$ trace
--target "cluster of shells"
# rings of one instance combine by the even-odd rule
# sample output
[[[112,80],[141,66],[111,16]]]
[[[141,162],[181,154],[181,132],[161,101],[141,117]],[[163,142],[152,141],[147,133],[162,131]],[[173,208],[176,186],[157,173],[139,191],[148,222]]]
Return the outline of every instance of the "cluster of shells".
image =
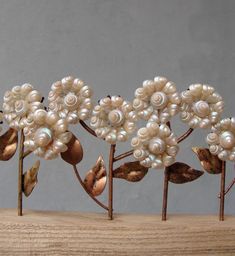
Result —
[[[193,129],[200,128],[212,129],[206,139],[211,153],[217,155],[220,159],[235,161],[235,118],[220,120],[224,107],[224,103],[221,97],[212,86],[201,84],[190,85],[188,89],[182,92],[178,92],[175,83],[163,77],[156,77],[152,80],[145,80],[141,87],[136,89],[133,101],[128,101],[119,96],[108,96],[100,100],[96,106],[93,105],[91,88],[78,78],[69,76],[52,84],[48,97],[48,107],[44,106],[41,94],[29,84],[13,87],[11,91],[7,91],[4,96],[3,112],[0,116],[0,122],[2,118],[16,131],[23,130],[25,138],[25,146],[37,155],[46,159],[53,159],[66,150],[72,135],[69,131],[71,125],[90,119],[90,124],[98,137],[111,144],[127,141],[133,133],[137,133],[130,142],[133,149],[133,155],[143,166],[157,169],[172,165],[175,161],[179,148],[176,137],[169,124],[171,118],[179,114],[181,120]],[[137,129],[137,122],[145,124]]]

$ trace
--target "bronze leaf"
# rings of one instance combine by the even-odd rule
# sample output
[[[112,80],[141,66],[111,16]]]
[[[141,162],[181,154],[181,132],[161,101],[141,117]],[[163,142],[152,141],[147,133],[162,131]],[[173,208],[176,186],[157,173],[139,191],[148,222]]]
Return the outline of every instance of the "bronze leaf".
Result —
[[[199,170],[196,170],[184,163],[179,162],[175,162],[174,164],[166,168],[166,170],[169,176],[169,181],[176,184],[181,184],[194,181],[202,175],[204,174],[204,172]]]
[[[135,162],[131,162],[125,163],[113,171],[113,177],[115,178],[119,178],[124,179],[130,182],[137,182],[143,179],[146,174],[147,174],[148,170],[149,169],[145,167],[140,164],[139,161],[133,161]]]
[[[23,174],[23,191],[26,197],[28,197],[32,192],[38,181],[37,176],[39,169],[40,165],[40,161],[38,159],[33,166]]]
[[[104,161],[102,156],[99,156],[96,163],[92,168],[92,169],[88,171],[85,177],[84,181],[84,185],[88,191],[88,192],[94,196],[99,196],[104,190],[106,185],[107,179],[107,175]]]
[[[205,148],[193,147],[192,150],[198,157],[202,166],[205,170],[206,171],[211,174],[220,174],[222,171],[222,161],[216,156],[211,154],[208,148]]]
[[[14,155],[17,149],[18,141],[18,132],[15,130],[11,128],[9,130],[0,137],[0,160],[5,161],[7,161],[11,159]]]
[[[72,165],[75,165],[79,163],[83,158],[83,149],[81,144],[79,140],[73,135],[70,141],[67,145],[68,148],[66,152],[61,153],[61,156],[63,160]]]

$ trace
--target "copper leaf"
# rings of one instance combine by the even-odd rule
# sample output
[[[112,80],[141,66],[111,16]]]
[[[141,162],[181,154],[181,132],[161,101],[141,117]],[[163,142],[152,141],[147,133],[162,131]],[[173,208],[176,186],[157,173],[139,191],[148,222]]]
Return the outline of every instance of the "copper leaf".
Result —
[[[5,161],[7,161],[13,157],[17,149],[18,141],[18,132],[15,130],[11,128],[9,130],[0,137],[0,160]]]
[[[198,157],[202,166],[208,173],[213,174],[220,174],[222,171],[222,161],[216,156],[211,154],[208,148],[204,148],[194,147],[192,149],[193,151]]]
[[[202,171],[196,170],[184,163],[179,162],[175,162],[174,164],[166,168],[166,170],[169,176],[169,181],[173,183],[180,184],[181,184],[193,181],[200,177],[200,176],[204,174],[204,172]]]
[[[73,135],[71,140],[70,141],[67,145],[68,148],[66,152],[61,153],[61,156],[63,160],[72,165],[75,165],[79,163],[83,158],[83,149],[79,140]]]
[[[104,190],[106,185],[107,179],[107,175],[104,161],[102,157],[103,156],[99,156],[96,163],[92,168],[92,169],[88,171],[86,175],[84,180],[84,184],[89,193],[90,193],[94,196],[97,196],[101,194]]]
[[[147,174],[148,170],[148,168],[144,167],[141,165],[140,165],[139,161],[133,161],[135,162],[131,162],[125,163],[113,171],[113,177],[115,178],[119,178],[124,179],[130,182],[137,182],[143,179],[146,174]]]
[[[38,181],[37,179],[37,175],[39,170],[40,164],[40,160],[36,161],[34,165],[28,170],[24,173],[23,178],[23,191],[25,195],[26,196],[28,197],[32,192]]]

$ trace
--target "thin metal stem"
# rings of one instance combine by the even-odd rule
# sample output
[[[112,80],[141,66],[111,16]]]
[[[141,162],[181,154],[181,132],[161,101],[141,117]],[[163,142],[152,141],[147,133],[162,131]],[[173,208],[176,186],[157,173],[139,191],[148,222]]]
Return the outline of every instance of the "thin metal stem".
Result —
[[[33,152],[31,150],[27,150],[27,151],[23,153],[22,158],[23,156],[23,160],[25,158]]]
[[[167,211],[168,195],[168,191],[169,179],[169,175],[168,170],[169,169],[165,168],[164,179],[164,184],[163,197],[162,212],[162,221],[166,221],[167,217]]]
[[[23,184],[23,163],[24,145],[24,135],[22,130],[21,132],[20,139],[19,152],[19,156],[18,165],[19,163],[18,172],[18,216],[22,216],[22,204]]]
[[[109,198],[108,203],[109,207],[108,207],[109,209],[108,214],[111,221],[113,218],[113,169],[114,157],[116,145],[111,145],[110,147],[109,164]]]
[[[103,208],[108,211],[110,209],[102,203],[97,199],[89,192],[85,186],[77,169],[76,165],[73,165],[73,168],[76,176],[81,185],[86,192],[97,204]]]
[[[131,151],[128,151],[119,155],[116,157],[114,157],[113,161],[115,162],[127,157],[133,154],[133,150],[129,150]]]
[[[165,168],[164,175],[164,182],[163,195],[162,212],[162,221],[166,221],[167,217],[167,211],[168,195],[168,191],[169,179],[169,175],[168,168]],[[167,122],[168,127],[171,129],[171,123],[169,122]]]
[[[81,120],[79,121],[83,128],[87,131],[92,135],[96,137],[97,137],[97,136],[94,130],[87,125],[84,121]]]
[[[178,144],[179,143],[186,139],[189,135],[190,137],[190,134],[195,130],[193,128],[189,128],[186,132],[177,139]]]
[[[226,195],[231,189],[235,183],[235,178],[234,178],[226,189],[224,194]],[[220,196],[219,197],[220,199]]]
[[[225,196],[225,185],[226,169],[226,161],[223,161],[222,164],[221,180],[220,189],[220,204],[219,219],[220,221],[224,221],[224,212]]]

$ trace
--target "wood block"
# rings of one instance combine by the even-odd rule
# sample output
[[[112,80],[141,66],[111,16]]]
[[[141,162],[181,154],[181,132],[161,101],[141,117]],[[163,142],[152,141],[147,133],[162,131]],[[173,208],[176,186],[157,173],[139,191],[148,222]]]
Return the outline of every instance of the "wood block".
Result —
[[[116,214],[113,221],[108,220],[106,214],[85,213],[77,212],[62,212],[34,211],[24,210],[24,216],[18,218],[16,209],[0,209],[0,255],[8,256],[9,255],[41,255],[108,255],[139,255],[143,256],[152,255],[218,255],[235,255],[235,216],[226,216],[225,221],[219,222],[217,216],[170,215],[166,222],[162,222],[160,215],[148,215]]]

